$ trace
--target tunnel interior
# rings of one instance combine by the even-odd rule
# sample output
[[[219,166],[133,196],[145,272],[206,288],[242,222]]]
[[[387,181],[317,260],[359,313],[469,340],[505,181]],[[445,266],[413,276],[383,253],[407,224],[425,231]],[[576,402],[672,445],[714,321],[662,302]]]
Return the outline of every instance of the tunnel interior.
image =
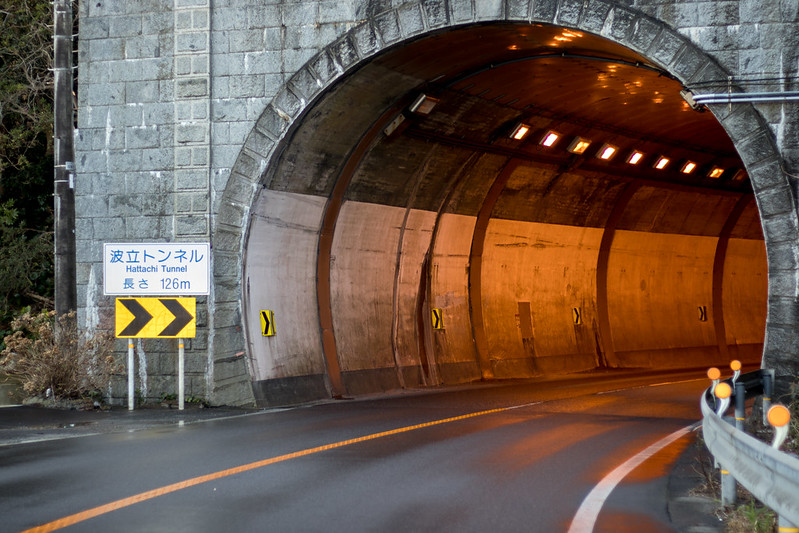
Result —
[[[733,144],[714,116],[681,96],[681,83],[654,63],[615,42],[587,33],[549,25],[494,23],[445,30],[399,44],[358,67],[309,106],[260,178],[261,188],[252,207],[245,243],[243,296],[250,368],[257,402],[266,405],[338,395],[494,379],[525,378],[612,368],[695,368],[737,360],[759,362],[762,352],[767,300],[767,262],[760,221],[748,177]],[[274,311],[275,335],[264,335],[259,318],[262,310]]]

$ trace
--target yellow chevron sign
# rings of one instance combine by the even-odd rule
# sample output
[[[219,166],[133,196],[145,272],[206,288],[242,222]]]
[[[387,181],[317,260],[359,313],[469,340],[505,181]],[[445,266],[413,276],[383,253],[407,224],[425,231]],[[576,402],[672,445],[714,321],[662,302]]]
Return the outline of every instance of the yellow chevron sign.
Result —
[[[574,325],[582,325],[582,319],[581,308],[574,308],[572,309],[572,313],[573,321]]]
[[[117,338],[194,338],[196,334],[196,298],[144,297],[116,298],[116,311],[115,330]]]
[[[445,330],[444,326],[442,312],[441,308],[432,308],[432,324],[434,330]]]
[[[263,336],[275,336],[274,316],[274,312],[270,310],[260,310],[260,317],[262,333]]]

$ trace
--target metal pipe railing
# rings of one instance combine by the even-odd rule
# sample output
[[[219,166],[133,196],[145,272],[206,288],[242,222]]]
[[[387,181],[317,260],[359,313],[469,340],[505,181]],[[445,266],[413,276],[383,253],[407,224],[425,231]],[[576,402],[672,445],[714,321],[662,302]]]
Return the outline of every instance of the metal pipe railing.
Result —
[[[799,91],[784,91],[782,92],[762,92],[740,93],[717,93],[692,95],[692,97],[696,104],[706,105],[711,104],[746,103],[780,102],[789,101],[795,101],[799,100]]]

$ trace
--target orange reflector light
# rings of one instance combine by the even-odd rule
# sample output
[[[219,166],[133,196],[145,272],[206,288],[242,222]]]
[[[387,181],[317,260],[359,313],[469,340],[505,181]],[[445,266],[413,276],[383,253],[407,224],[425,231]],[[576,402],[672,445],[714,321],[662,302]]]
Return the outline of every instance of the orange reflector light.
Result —
[[[722,382],[717,385],[714,391],[715,396],[720,399],[728,398],[732,395],[732,390],[729,384]]]
[[[730,362],[730,367],[733,371],[737,371],[741,369],[742,366],[740,361],[738,360],[734,360]]]
[[[775,427],[782,427],[787,425],[790,421],[790,413],[788,409],[784,406],[779,404],[775,404],[769,409],[768,414],[768,420],[771,425]]]
[[[721,374],[719,369],[716,367],[711,367],[707,372],[707,374],[708,378],[712,380],[716,380],[720,378]]]

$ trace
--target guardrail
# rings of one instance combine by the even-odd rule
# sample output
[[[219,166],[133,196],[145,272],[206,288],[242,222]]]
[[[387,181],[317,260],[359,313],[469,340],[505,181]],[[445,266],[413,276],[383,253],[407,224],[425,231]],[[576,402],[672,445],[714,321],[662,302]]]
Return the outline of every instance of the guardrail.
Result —
[[[706,446],[713,456],[721,472],[722,486],[722,505],[735,504],[736,482],[741,484],[755,497],[779,515],[779,532],[799,531],[799,458],[782,452],[778,449],[785,437],[789,420],[786,407],[777,405],[768,408],[773,373],[763,370],[741,375],[739,363],[733,378],[719,382],[718,369],[711,369],[707,374],[714,382],[702,397],[701,408],[703,415],[703,435]],[[768,419],[775,427],[775,441],[769,445],[743,432],[746,399],[763,394],[766,406],[764,410],[772,414]],[[723,417],[733,398],[736,406],[735,417]]]

